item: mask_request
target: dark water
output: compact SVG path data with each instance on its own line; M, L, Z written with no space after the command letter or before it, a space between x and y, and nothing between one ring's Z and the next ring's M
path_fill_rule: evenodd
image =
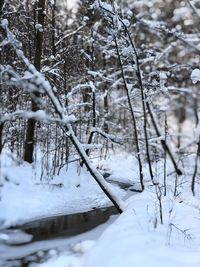
M48 246L41 247L43 243L45 244L52 243L58 245L54 250L59 251L59 245L63 245L65 240L69 240L70 241L73 236L73 238L94 228L105 223L111 216L111 215L118 214L118 212L115 207L108 207L106 208L96 209L86 212L74 214L56 216L30 222L18 227L18 229L8 229L8 236L10 232L11 239L10 237L9 245L0 241L0 267L23 267L30 266L31 263L38 263L46 261L49 257L49 250ZM12 233L14 237L16 232L18 231L29 234L33 236L32 241L24 245L23 234L18 236L23 238L16 243L16 238L15 238L12 246Z
M33 235L33 241L36 241L54 237L62 236L64 235L65 237L80 234L89 230L107 221L111 215L119 213L115 207L111 206L106 208L96 209L89 211L80 213L65 215L57 216L34 221L29 223L27 223L19 228L29 234Z

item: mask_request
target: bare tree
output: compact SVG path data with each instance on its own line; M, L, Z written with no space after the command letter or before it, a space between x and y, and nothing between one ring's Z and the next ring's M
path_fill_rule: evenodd
M34 66L35 66L38 71L40 71L41 67L42 51L43 50L42 46L43 44L44 26L45 12L44 14L45 8L45 0L39 0L36 4L37 20L37 24L35 25L36 29L35 46ZM34 140L35 132L36 122L33 118L29 119L27 123L26 136L24 151L24 160L30 163L34 162L33 161ZM38 98L41 96L37 93L39 92L35 92L34 91L33 96L31 103L31 110L34 112L38 110Z

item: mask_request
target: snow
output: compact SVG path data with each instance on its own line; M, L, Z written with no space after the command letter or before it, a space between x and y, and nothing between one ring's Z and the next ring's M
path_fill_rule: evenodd
M152 267L161 266L179 267L200 266L200 231L199 176L195 184L198 189L195 197L190 193L191 174L193 170L194 157L187 157L183 165L185 174L175 177L171 164L167 160L167 195L163 197L163 161L157 162L153 168L157 185L153 187L150 181L148 172L144 171L145 181L145 191L129 198L124 202L125 193L117 187L107 183L101 174L101 171L109 171L113 181L126 182L134 185L139 182L138 168L136 159L132 155L120 154L114 155L108 159L92 163L85 153L86 148L77 138L70 123L76 121L75 116L66 116L66 110L60 103L49 83L35 68L25 56L16 38L8 28L8 22L3 19L2 26L7 32L8 40L13 46L20 60L24 62L28 70L23 77L14 77L13 82L27 81L30 77L32 83L22 85L24 89L29 91L41 89L45 92L52 102L55 109L60 116L60 120L66 125L66 131L79 154L83 159L90 172L86 171L85 167L81 168L79 164L73 163L61 169L60 173L51 177L46 173L42 173L42 162L38 161L33 165L22 162L14 156L5 151L1 155L0 171L1 185L0 218L0 228L18 225L28 221L40 218L84 211L97 207L101 207L111 205L111 203L97 184L98 183L104 191L109 193L123 212L115 222L107 228L96 242L88 236L88 240L79 241L71 247L71 252L57 254L54 249L49 252L51 257L48 261L39 265L48 267L52 266L97 267L112 267L131 266ZM123 25L128 27L128 20L120 20L113 12L112 6L100 1L97 1L112 14L119 28ZM163 138L163 131L159 128L154 110L149 105L148 109L158 136L157 140ZM34 113L27 113L22 116L35 116L43 121L48 116L44 111L40 110ZM192 71L191 78L193 83L200 81L200 70L197 68ZM160 87L164 92L167 73L160 72ZM21 233L17 233L12 237L16 244L20 238L27 240L32 237L25 236ZM9 243L10 236L5 232L1 232L0 239ZM175 17L182 16L187 9L183 8L174 13ZM115 136L106 134L95 128L94 130L112 140ZM156 27L157 22L144 21L151 27ZM94 93L96 89L94 83L88 83ZM30 250L37 248L31 243ZM129 53L129 47L122 52ZM80 86L72 90L80 90ZM13 114L5 114L5 116L13 116ZM182 37L174 33L178 38ZM97 182L91 176L95 178Z
M45 31L43 30L43 26L40 24L36 24L35 27L36 30L40 32L41 32Z
M130 24L129 20L125 19L123 19L123 24L127 27L131 26L130 25Z
M192 71L191 75L191 79L193 83L194 84L195 84L200 81L200 69L196 68Z
M66 115L64 116L62 121L65 123L76 122L77 120L75 116L76 115L68 115L70 116Z
M185 169L185 174L179 178L177 189L177 195L174 196L174 185L176 177L173 173L167 177L167 196L161 195L161 199L163 219L163 224L161 224L160 217L160 204L156 192L156 188L149 183L146 182L147 187L143 193L137 194L130 197L126 200L126 209L102 234L99 239L95 241L90 239L79 242L73 246L71 254L66 255L66 252L55 256L44 264L37 266L56 267L64 266L83 267L121 267L125 266L154 267L169 267L195 267L200 266L200 229L199 225L200 219L200 205L199 200L200 194L198 193L196 197L193 197L190 191L190 183L188 183L191 176L191 168L194 158L191 156L184 161ZM106 161L101 161L99 167L110 171L116 175L124 165L124 176L134 181L136 174L132 179L135 168L134 158L129 155L122 154L113 155ZM162 192L162 186L163 174L160 162L158 167L157 178L160 183ZM170 173L173 168L172 163L167 162L168 168L166 173Z
M69 131L70 136L73 141L73 143L79 153L84 160L84 162L87 168L90 173L94 178L101 188L110 199L112 198L112 202L115 203L115 204L120 211L122 211L126 209L126 206L123 200L116 194L115 194L113 190L110 186L105 180L104 178L94 165L91 162L81 144L75 134L70 124L67 127Z
M55 5L55 0L49 0L49 2L51 5ZM71 2L73 2L72 0Z
M148 170L144 172L146 187L144 192L130 197L125 201L126 209L110 226L104 227L104 231L101 236L87 233L71 238L48 241L42 241L19 247L18 251L1 246L0 249L4 256L13 258L44 249L51 249L49 253L49 258L46 262L33 266L44 267L60 267L64 266L79 267L121 267L126 266L159 267L162 261L162 267L196 267L200 265L200 215L199 192L195 198L190 194L190 187L191 167L194 160L192 155L184 160L185 174L179 178L176 197L174 191L175 176L172 171L174 166L167 160L167 196L165 197L161 194L163 225L160 221L160 215L159 200L156 194L156 190L149 180ZM4 184L1 190L0 215L2 227L24 222L36 218L61 213L72 213L82 210L86 210L96 206L110 205L108 201L95 182L84 168L77 170L78 166L74 162L66 168L62 169L59 176L55 176L53 180L48 180L44 176L41 182L39 172L40 164L35 170L30 164L20 163L14 156L5 151L1 157L1 179ZM139 178L136 158L127 153L116 153L103 160L95 159L93 163L102 171L109 171L113 180L137 185ZM163 168L163 161L154 166L154 172L157 168L156 178L160 183L162 192ZM119 196L124 197L124 193L116 187L112 187ZM59 253L52 249L58 247L64 247Z
M21 231L16 229L17 230L10 230L12 231L6 230L4 232L0 233L0 242L3 241L7 244L11 245L15 245L19 244L28 243L32 240L33 236L29 234L27 234Z
M160 84L160 90L164 92L167 92L166 84L168 77L166 72L161 71L159 74Z
M64 115L62 120L53 117L46 113L46 111L42 110L33 111L21 110L17 110L11 113L5 113L0 119L1 122L9 121L10 120L14 120L17 118L21 118L26 119L33 118L44 123L61 122L59 123L65 124L69 123L73 123L77 121L76 117L73 115L68 115L70 116Z
M19 166L19 161L11 158L9 153L5 151L0 157L1 161L0 175L2 186L0 194L1 198L0 205L0 228L4 228L10 226L22 224L28 221L44 217L73 213L90 210L95 207L101 207L110 206L111 203L85 168L80 168L78 163L72 163L61 169L60 174L54 176L53 180L48 176L44 174L41 182L42 166L41 160L38 160L35 166L27 163L21 163ZM115 186L110 185L111 189L120 197L125 197L125 192Z
M19 85L26 90L30 85L32 89L33 84L37 92L38 90L38 86L43 89L46 94L50 100L53 106L55 111L60 117L61 121L65 120L66 110L57 97L54 92L50 84L41 73L36 70L36 69L30 62L23 52L23 51L18 48L18 41L15 36L10 30L7 25L5 29L6 31L8 40L15 50L18 57L25 65L28 69L33 75L34 78L31 84L28 80L28 84L25 84L19 81ZM91 175L96 181L107 196L118 209L121 213L126 208L124 203L113 191L109 184L105 180L101 174L91 163L89 158L77 137L74 132L71 124L66 122L65 126L64 131L69 137L75 148L80 156L83 160L87 168ZM17 83L17 79L15 82Z
M111 5L112 4L109 4L105 2L100 1L96 1L96 5L97 7L101 6L102 7L106 10L112 13L113 13L113 9Z
M64 266L83 267L121 267L125 266L156 267L164 266L177 267L196 267L200 266L200 229L199 225L200 215L200 207L196 208L195 205L191 205L184 201L182 202L179 198L167 197L163 197L162 204L163 204L164 224L160 224L159 219L158 205L153 188L127 199L128 209L120 215L116 221L106 229L96 243L88 241L83 242L82 245L78 244L75 246L82 255L66 256L61 255L53 258L43 265L38 265L42 267L49 267L53 266L58 267L65 263Z
M96 163L99 169L106 172L110 173L111 175L112 180L131 184L139 182L139 174L137 166L137 159L130 154L124 153L118 153L120 154L113 155L113 154L105 160L97 161Z
M95 242L94 240L85 240L87 241L83 241L79 243L75 244L74 248L73 246L73 251L77 253L81 253L82 254L88 251L94 246Z
M71 1L67 1L67 7L70 9L72 9L76 7L78 0L69 0Z
M0 259L6 260L20 259L27 256L35 253L39 256L43 257L45 252L48 251L48 255L50 259L54 258L55 261L60 256L71 255L75 253L74 257L80 256L80 250L85 252L93 246L95 242L100 236L107 227L115 221L118 215L112 215L108 220L108 221L98 226L93 229L81 234L70 237L66 237L51 239L47 239L40 241L33 242L25 245L15 246L6 246L0 245ZM1 260L0 261L0 267L1 265ZM76 253L76 248L78 249Z
M147 191L139 195L134 196L128 200L129 204L128 210L123 213L116 222L107 229L100 238L94 248L85 255L84 261L82 266L88 267L93 266L115 267L128 266L144 266L153 267L160 266L162 261L162 266L178 267L195 266L200 266L200 239L199 216L199 210L189 207L184 203L179 203L178 201L170 199L163 199L163 206L165 217L163 226L158 222L156 206L156 200L152 192ZM185 235L180 230L187 230ZM104 254L104 257L99 256Z
M164 266L177 267L196 267L200 266L200 229L199 225L200 215L200 207L197 208L192 202L182 201L178 198L168 197L163 197L162 204L163 204L164 224L160 224L159 219L158 204L153 189L149 189L142 193L127 199L128 209L120 215L116 221L107 228L96 242L90 240L79 243L75 245L73 250L75 253L71 255L66 255L66 253L62 253L53 257L45 263L37 266L44 267L58 267L62 266L85 267L121 267L125 266L156 267ZM183 197L186 201L186 196Z
M79 267L79 266L81 267L79 259L76 258L76 257L68 255L65 255L61 256L59 258L55 257L50 260L46 263L40 264L40 267L56 267L54 266L61 267Z
M173 20L175 21L179 21L181 19L186 19L191 16L192 10L186 6L182 7L178 7L177 9L175 9L173 13L174 13Z
M1 26L3 29L7 29L5 28L8 27L8 23L9 24L7 19L2 19L1 22Z

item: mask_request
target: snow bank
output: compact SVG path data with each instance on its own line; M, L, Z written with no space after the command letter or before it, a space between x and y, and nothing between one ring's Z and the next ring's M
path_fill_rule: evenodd
M73 256L65 255L63 255L59 257L53 257L52 259L45 263L39 265L37 266L44 267L81 267L81 264L79 259Z
M0 205L0 228L3 228L24 223L31 220L62 214L67 214L80 212L90 210L95 207L101 207L110 206L111 203L85 168L80 168L79 164L72 163L61 169L60 174L54 176L52 180L44 176L41 182L41 162L37 162L35 166L24 162L19 164L12 154L6 153L1 154L1 161L0 176L2 185L0 193L1 198ZM116 194L120 197L124 196L125 192L115 186L110 185Z
M164 221L164 224L160 224L159 217L159 204L153 187L140 194L135 195L127 200L128 208L125 212L121 214L115 222L107 228L96 242L89 240L78 244L74 246L74 254L68 255L65 254L57 255L43 264L36 265L40 267L117 267L131 267L135 266L142 267L200 267L200 229L199 225L200 217L200 206L193 203L198 203L194 198L184 196L184 201L178 197L163 197L162 201Z
M197 180L196 197L192 196L190 188L191 176L193 170L194 156L187 156L184 162L185 170L185 174L178 178L176 196L174 196L175 177L172 164L167 161L167 196L163 197L163 189L162 185L163 177L163 162L159 162L154 168L156 168L156 175L161 187L161 203L162 209L160 209L160 203L157 194L156 186L152 186L150 181L146 183L146 190L142 193L131 196L126 202L127 210L121 214L115 222L107 228L96 242L87 241L77 244L72 252L77 261L73 261L72 265L68 264L69 260L67 258L65 267L71 266L76 267L131 267L135 266L140 267L200 267L200 204L199 200L200 196L198 182ZM113 155L106 161L99 162L99 168L109 170L119 181L121 176L130 181L134 182L137 174L136 162L133 157L123 154ZM61 255L57 255L53 263L47 262L45 267L60 267L59 259L63 256L61 252ZM163 219L163 224L161 224L160 215L160 211L162 211Z
M155 197L155 193L146 191L129 199L129 209L122 214L117 221L106 230L93 248L85 255L82 266L87 267L124 267L122 266L130 267L134 266L145 267L190 267L188 266L196 267L200 266L200 232L199 221L200 219L199 210L194 207L188 206L183 202L167 198L163 198L163 205L164 223L162 226L159 222L158 200Z

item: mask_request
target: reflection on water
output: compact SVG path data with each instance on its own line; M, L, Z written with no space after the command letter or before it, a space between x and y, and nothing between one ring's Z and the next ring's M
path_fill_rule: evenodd
M53 217L35 221L30 223L25 224L20 228L27 233L33 235L33 241L40 240L48 238L52 238L53 236L57 236L61 235L70 236L79 234L89 230L107 221L110 215L117 214L118 212L115 207L110 207L102 209L96 209L86 212L76 214L72 214Z
M82 239L94 239L98 237L100 233L107 227L103 225L109 219L111 215L118 213L115 207L109 207L104 209L97 209L82 213L58 216L35 221L33 222L27 223L20 227L20 231L22 230L26 233L33 235L32 242L26 245L17 245L9 246L4 243L0 243L0 267L21 267L30 266L30 263L43 262L49 258L53 247L55 253L62 249L63 246L65 250L69 249L70 245L75 242L78 242ZM12 232L16 232L16 228L8 231ZM96 231L96 236L92 234ZM101 225L97 228L94 227ZM95 231L99 228L100 230ZM93 230L90 229L96 228ZM86 231L92 230L89 232Z

